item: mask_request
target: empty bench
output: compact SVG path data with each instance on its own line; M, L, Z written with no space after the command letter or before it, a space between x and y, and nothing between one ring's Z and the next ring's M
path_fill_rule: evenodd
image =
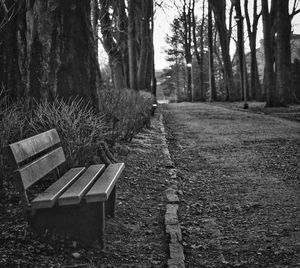
M116 193L116 184L124 168L124 163L118 163L106 165L98 164L87 167L66 168L66 161L64 152L60 144L60 138L55 128L45 132L9 145L8 150L10 161L15 170L14 175L14 179L16 187L20 195L23 206L27 213L29 223L33 229L39 232L52 231L63 234L87 244L98 239L102 247L104 246L104 238L105 215L114 216ZM42 192L37 194L31 198L28 191L38 183L42 183L47 180L49 174L53 175L57 179L51 185ZM67 171L60 175L62 167Z

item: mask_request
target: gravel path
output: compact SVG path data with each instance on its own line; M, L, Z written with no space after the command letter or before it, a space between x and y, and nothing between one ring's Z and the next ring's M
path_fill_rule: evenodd
M183 190L180 207L180 219L182 224L183 242L186 258L186 267L300 267L300 190L299 186L300 174L300 123L258 114L247 113L201 103L193 104L182 103L164 105L164 121L168 134L169 148L178 172L179 188Z

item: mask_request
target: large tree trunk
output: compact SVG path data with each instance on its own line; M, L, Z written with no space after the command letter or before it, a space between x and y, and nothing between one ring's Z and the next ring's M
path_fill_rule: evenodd
M199 54L197 40L196 28L197 26L195 14L195 0L193 0L192 5L192 26L194 50L199 68L200 72L200 85L199 89L196 89L195 84L194 82L194 93L193 91L194 96L193 99L199 101L205 101L204 94L204 77L203 72L204 74L203 68L204 48L203 50L204 42L204 33L205 13L204 11L205 7L205 1L203 1L202 8L202 18L200 28L200 52Z
M243 19L242 15L241 10L240 0L231 0L234 4L236 13L237 25L237 39L238 37L237 43L237 47L239 63L240 84L240 96L241 100L245 98L245 82L244 84L245 79L244 64L244 47L243 28Z
M154 8L155 2L152 1L151 19L151 61L152 65L151 80L152 82L151 87L151 91L156 101L157 89L157 83L155 71L155 64L154 57L155 59L154 41Z
M123 56L118 44L115 40L113 36L113 30L112 21L110 17L109 10L110 1L106 0L100 0L100 12L99 16L100 20L102 37L103 41L103 46L109 57L109 62L112 76L113 84L116 89L121 89L126 88L126 82L123 67Z
M187 70L187 99L188 101L192 101L192 57L191 48L192 44L191 19L191 0L187 3L187 0L184 0L183 7L183 12L184 40L184 44L185 58L187 65L186 72Z
M98 0L91 0L91 10L92 24L92 28L94 41L94 45L96 53L97 60L98 62L98 48L99 50L98 42L98 38L99 22L98 24L99 18L99 5Z
M256 100L260 97L261 93L261 84L259 79L259 75L257 62L256 51L256 35L255 37L253 33L252 39L250 41L250 51L251 57L250 76L250 90L249 94L251 99Z
M93 33L91 25L90 1L78 1L74 0L62 1L57 0L49 1L40 0L30 1L19 1L20 9L18 15L10 25L5 30L9 31L11 36L2 43L0 51L4 53L0 58L3 69L0 71L7 77L1 82L5 89L10 95L19 97L20 95L24 95L36 98L50 99L59 96L68 99L68 98L78 96L90 101L97 107L97 90L101 85L101 78L94 43ZM8 81L14 76L16 88L12 88L12 84ZM8 47L13 58L8 60L6 55Z
M0 22L3 22L0 29L0 92L4 93L1 97L5 94L10 96L14 100L19 97L24 96L25 92L25 82L27 81L22 81L19 69L18 62L18 56L19 52L17 35L18 29L18 21L25 18L25 6L19 11L14 20L8 21L7 17L11 15L5 12L7 11L1 6L0 11ZM12 7L14 1L6 1L6 6L8 10ZM19 3L20 6L24 6L24 3Z
M212 9L214 12L216 24L219 35L221 45L223 61L224 65L224 72L226 87L226 92L228 89L228 92L236 94L236 87L234 82L232 69L232 65L229 52L229 42L227 29L226 24L226 18L225 14L226 10L226 1L224 0L208 0L211 5ZM234 95L233 97L231 93L228 97L227 95L225 100L234 99Z
M279 102L276 95L275 80L275 74L273 66L274 62L274 52L273 41L271 16L269 12L268 1L262 0L262 13L263 25L264 43L264 47L265 69L265 75L266 99L266 106L269 107L278 106Z
M124 0L112 0L108 2L110 2L112 6L113 12L113 18L111 28L111 33L113 36L115 40L115 42L118 46L118 53L121 54L121 59L118 60L122 62L123 77L125 85L125 87L130 88L129 77L129 69L128 46L128 18L126 12L126 8Z
M139 89L145 89L151 93L151 81L147 80L147 74L152 73L151 48L151 37L150 20L153 8L153 0L142 0L140 6L141 10L140 25L139 29L140 29L139 35L140 43L140 53L138 69L138 85Z
M129 60L129 66L130 88L136 90L138 90L137 69L137 62L136 35L136 27L135 23L136 9L136 0L128 0L128 40Z
M277 29L276 52L276 90L278 94L280 104L284 106L288 103L292 103L291 84L291 51L290 42L291 24L289 14L289 5L288 1L277 0Z
M249 94L250 98L256 100L259 93L261 96L261 85L260 85L258 69L256 54L256 49L257 31L257 27L258 23L261 13L257 14L257 0L254 0L253 7L253 21L252 26L251 28L250 18L248 10L248 0L245 0L244 5L246 21L247 28L250 46L251 61L250 66L250 90Z
M209 58L209 101L212 102L217 100L216 87L215 79L214 62L214 56L213 50L214 52L213 43L213 39L212 12L211 6L209 3L208 10L208 38Z

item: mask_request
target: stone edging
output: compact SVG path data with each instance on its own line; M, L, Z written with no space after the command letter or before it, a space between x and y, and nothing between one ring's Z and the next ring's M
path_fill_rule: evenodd
M184 268L185 266L184 262L185 258L182 243L181 245L182 239L181 227L178 218L179 201L178 192L177 172L174 165L173 161L171 159L170 154L168 148L166 137L166 132L163 123L163 116L161 112L159 120L160 128L162 135L162 141L163 151L165 158L166 163L166 167L169 168L170 179L168 187L165 191L167 201L165 217L165 224L166 232L169 236L169 251L168 268Z

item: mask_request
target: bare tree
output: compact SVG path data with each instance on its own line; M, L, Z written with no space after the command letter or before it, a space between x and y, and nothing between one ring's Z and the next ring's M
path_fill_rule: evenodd
M292 20L294 16L298 14L299 12L300 14L300 10L299 6L300 2L299 0L294 0L293 5L292 11L290 15L290 19Z
M184 29L184 43L185 57L187 65L186 64L187 76L187 96L189 101L192 101L192 54L191 50L192 46L192 27L191 22L192 20L191 15L192 17L191 7L192 5L191 0L184 0L183 2L183 6L182 17Z
M278 94L279 102L280 105L284 106L292 102L291 85L291 47L290 43L291 37L291 24L289 12L289 1L277 0L277 10L276 14L277 24L276 52L276 90Z
M123 67L123 57L122 52L119 45L115 40L116 40L113 35L114 28L113 27L113 23L109 13L110 5L110 1L106 0L99 0L100 6L100 10L99 14L101 29L102 38L102 42L103 46L109 57L109 63L111 71L113 83L116 89L121 89L126 87L126 82Z
M155 70L155 64L154 57L155 59L154 44L154 21L155 5L155 1L151 0L151 7L150 26L150 55L151 53L150 59L148 63L148 70L146 78L146 83L151 89L152 94L156 97L157 84Z
M197 34L197 30L196 32L197 25L195 13L195 0L193 0L192 3L192 29L193 37L194 51L200 71L200 85L199 92L195 88L193 94L194 94L194 98L192 99L196 99L202 101L204 101L205 100L204 95L204 72L203 68L204 56L204 36L205 16L205 1L203 0L202 7L202 18L200 24L200 29L199 33L200 41L200 54L198 49Z
M152 64L152 51L151 53L152 48L151 27L151 21L153 10L153 0L143 0L140 2L139 23L138 21L139 29L139 35L140 45L139 47L140 51L139 55L138 74L138 85L139 89L145 89L151 93L151 86Z
M257 0L254 0L253 5L253 9L252 26L251 23L248 8L248 0L245 0L244 5L245 14L247 29L250 47L251 60L250 73L250 93L249 91L250 98L255 99L257 98L258 92L261 92L261 87L259 79L258 67L257 65L256 50L257 28L260 16L262 12L258 13L257 8Z
M266 106L269 107L278 106L279 101L276 92L275 74L274 67L274 28L274 12L277 0L272 0L271 5L271 9L269 13L269 6L268 1L261 0L262 6L263 31L264 37L264 47L265 69L265 78L266 98Z
M217 100L216 88L215 79L214 63L214 59L213 36L213 30L212 15L212 11L210 3L208 5L208 39L209 59L209 101L212 102Z
M244 45L244 32L243 23L244 17L242 16L240 0L231 0L235 8L236 14L235 19L237 23L237 32L238 38L237 43L237 47L239 62L240 72L240 82L241 86L240 95L241 97L244 101L244 109L248 108L247 99L247 73L245 56Z
M136 43L136 24L135 26L136 14L137 4L136 0L128 0L128 41L129 61L129 65L130 89L138 90L137 68L137 59L136 50L137 52Z
M232 65L229 52L229 40L228 36L229 36L226 24L226 1L224 0L208 0L211 5L212 9L214 13L217 29L219 34L220 42L222 50L222 55L224 66L224 72L226 87L226 100L232 99L234 97L229 95L231 91L232 93L233 91L235 95L236 90L236 86L234 82L232 69Z

